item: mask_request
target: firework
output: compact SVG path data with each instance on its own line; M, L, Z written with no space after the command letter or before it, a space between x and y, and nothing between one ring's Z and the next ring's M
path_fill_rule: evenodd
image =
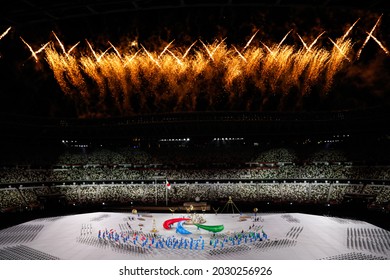
M344 50L336 43L330 38L328 38L340 53L344 58L350 62L350 59L346 56L345 51L346 50Z
M366 32L370 38L374 39L374 40L387 55L389 55L389 52L377 38L373 35L367 32Z
M8 33L11 29L11 27L10 27L0 35L0 40L8 34Z
M258 32L259 31L258 29L250 39L249 39L244 48L245 50L248 46L249 47L250 44Z
M310 44L306 42L297 34L302 43L301 47L285 44L286 39L293 31L288 31L279 43L266 43L260 41L260 45L252 44L258 31L254 33L245 45L228 45L225 38L208 44L200 40L195 41L189 46L180 46L173 40L157 51L148 50L145 46L137 42L129 48L116 46L108 41L108 48L103 52L96 49L86 40L87 50L72 51L78 44L67 51L56 35L58 44L43 48L46 60L62 90L76 102L80 116L109 115L130 115L140 113L178 111L213 110L217 108L244 108L261 110L270 95L278 96L282 99L292 92L300 98L311 93L315 85L322 85L318 90L318 94L326 94L331 89L334 78L345 66L351 63L353 41L347 37L358 21L357 19L340 38L329 39L333 47L329 49L321 46L319 42L325 31L321 32ZM376 29L380 18L367 36L366 41L372 38L386 54L390 54L384 46L373 34ZM36 53L29 47L30 51L37 60Z
M68 57L70 53L79 45L80 41L78 42L70 48L66 54Z
M342 42L343 41L347 38L349 34L360 19L359 17L351 26L346 32L343 36L342 38Z
M325 31L323 32L316 37L314 41L310 44L310 45L309 47L301 37L299 34L297 34L302 43L305 48L307 52L310 52L312 48L317 42L320 37L325 33Z
M38 61L38 59L37 54L41 52L48 46L50 42L49 42L45 44L39 49L36 51L34 51L30 45L21 37L20 38L22 41L28 48L31 53L32 57L34 58L37 63Z
M316 37L316 38L308 48L308 51L311 51L311 49L317 42L320 37L325 33L326 33L324 30L323 32Z
M286 33L286 34L282 39L277 46L277 49L281 48L280 47L286 39L288 36L293 30L291 28L291 30Z
M374 26L368 34L363 44L359 50L357 54L357 60L359 59L362 51L366 45L368 41L371 37L371 36L375 30L380 21L382 17L382 15L381 15L376 22Z
M161 68L160 64L158 62L154 57L153 59L153 55L148 52L145 47L141 44L141 46L144 51L150 59L152 61L160 68Z
M64 46L60 40L57 36L53 30L52 33L56 39L60 46L64 54L68 54L67 53Z
M239 52L235 46L233 46L234 50L236 51L240 58L244 60L246 62L247 62L246 58Z
M189 52L196 45L196 41L182 52L173 47L173 41L166 45L161 52L148 51L141 43L139 49L134 52L130 52L117 48L109 42L110 47L102 53L94 49L90 43L86 41L90 54L86 52L76 55L69 52L65 53L61 47L59 53L52 47L46 50L46 59L63 91L85 102L82 108L90 114L113 111L109 107L114 107L118 114L125 115L134 113L138 110L149 111L156 103L161 111L169 110L166 104L174 104L174 110L194 110L200 101L211 107L220 102L220 89L224 90L228 99L232 102L242 93L247 91L248 81L253 84L259 93L287 94L293 88L300 89L302 95L308 94L312 86L322 80L330 82L350 50L340 41L335 42L335 52L313 47L320 35L308 47L298 50L282 43L291 31L278 44L268 45L262 43L263 48L248 46L241 53L235 45L229 48L224 39L207 45L199 39L202 48ZM97 89L98 97L91 91L91 87ZM207 95L198 95L207 91ZM86 77L93 82L86 82Z
M118 57L121 58L121 55L116 47L109 41L108 42L115 52Z
M125 64L123 65L125 66L129 63L133 62L132 61L137 55L141 50L139 49L138 51L129 58L127 60Z
M185 58L188 54L191 49L197 42L198 41L194 41L186 51L183 55L182 58L182 59L186 59Z
M305 42L299 34L297 34L298 37L307 51L309 51L309 48Z
M159 55L158 58L160 59L163 54L167 51L169 47L175 40L173 40L169 43L168 44Z

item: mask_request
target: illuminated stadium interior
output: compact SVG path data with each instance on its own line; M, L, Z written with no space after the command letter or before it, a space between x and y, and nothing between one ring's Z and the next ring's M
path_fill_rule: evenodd
M26 246L62 259L91 258L71 252L64 254L48 249L40 237L57 217L74 218L76 228L87 235L70 241L94 249L101 240L97 235L101 220L108 219L114 225L134 209L155 215L160 224L174 207L177 215L190 213L184 204L202 205L195 209L217 224L213 211L224 208L230 196L241 212L253 214L253 208L263 214L270 243L278 233L269 228L275 224L284 229L285 247L301 246L299 236L322 219L324 224L334 222L342 244L348 233L348 244L338 251L337 246L326 254L313 251L301 257L310 259L343 258L390 259L390 113L389 108L390 70L389 4L385 0L362 4L355 1L245 1L226 0L204 1L181 0L161 1L15 1L0 13L0 130L0 218L0 257L8 258L8 246ZM371 247L349 243L360 235L351 230L357 225L380 236L383 246ZM35 227L40 220L36 237L16 242L7 240L7 230ZM293 253L264 253L261 245L248 246L252 252L244 256L250 259L262 258L281 259L295 258ZM120 253L102 257L96 252L96 258L122 258ZM222 219L230 230L240 230L231 226L227 216ZM148 220L144 227L152 230L156 227Z

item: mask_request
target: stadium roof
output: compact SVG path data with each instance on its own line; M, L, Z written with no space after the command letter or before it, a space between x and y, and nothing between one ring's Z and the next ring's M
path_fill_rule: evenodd
M342 134L376 136L387 136L390 132L388 124L390 120L390 112L384 108L373 108L365 111L353 111L298 113L261 112L201 112L149 115L145 115L123 118L87 119L53 119L24 116L18 116L0 115L0 126L4 135L3 140L15 138L54 139L128 139L132 137L137 137L149 139L180 137L247 137L255 139L263 137L271 138L276 137L319 137Z

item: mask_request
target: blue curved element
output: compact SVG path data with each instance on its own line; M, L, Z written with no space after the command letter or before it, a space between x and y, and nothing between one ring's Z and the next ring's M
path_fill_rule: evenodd
M176 228L176 232L182 234L191 234L193 233L189 231L184 228L183 225L184 221L178 223Z

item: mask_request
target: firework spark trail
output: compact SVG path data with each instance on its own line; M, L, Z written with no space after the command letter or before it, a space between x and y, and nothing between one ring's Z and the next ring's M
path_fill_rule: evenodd
M167 51L170 46L175 40L172 40L171 42L167 44L167 45L159 55L158 58L159 60L163 54Z
M122 104L121 100L122 98L121 93L122 91L120 83L121 79L121 71L122 65L121 61L116 54L108 54L100 60L99 65L99 69L101 72L107 83L108 89L106 93L110 93L115 103L116 108L122 113Z
M262 49L260 48L253 48L246 50L245 54L246 54L247 63L246 64L246 68L244 68L244 72L245 71L247 76L251 76L252 74L256 72L256 70L259 66L260 61L261 62L264 55L264 53Z
M212 55L210 51L206 45L201 39L200 41L201 43L204 47L208 54L212 61L213 60L214 60Z
M373 39L374 39L374 40L381 48L388 56L389 54L389 52L383 45L374 35L370 34L367 32L366 32L368 35L369 36Z
M346 32L343 36L342 39L342 41L344 41L352 30L357 23L360 19L359 17Z
M336 74L341 68L346 59L350 62L350 60L347 55L351 52L352 47L352 43L350 39L346 40L343 37L336 40L335 42L329 38L334 45L330 57L328 61L325 77L324 92L328 93L333 83L333 79Z
M301 41L306 50L309 51L309 47L307 45L298 33L297 34L297 35Z
M141 46L144 51L150 59L152 61L160 68L161 68L161 67L157 60L155 60L151 54L147 51L145 47L141 44Z
M246 62L247 62L246 58L242 55L234 45L232 45L235 50L239 56L240 58Z
M268 51L272 56L275 60L275 57L276 59L275 54L271 49L271 48L268 47L265 43L261 42L261 43Z
M325 33L326 33L324 30L323 32L316 37L316 38L308 48L308 51L311 51L311 49L316 43L321 36Z
M98 56L97 61L97 62L101 62L100 61L103 57L112 47L111 46L109 47L102 53Z
M371 30L370 32L366 38L362 46L359 50L357 54L357 59L356 57L357 61L359 59L362 52L362 51L371 37L371 36L375 30L380 21L382 17L382 14L378 19L374 26Z
M47 61L49 66L52 70L54 74L54 76L64 94L69 94L72 92L71 91L66 80L64 79L64 75L63 75L66 70L63 63L62 56L56 52L56 50L51 46L45 50L46 57L46 61Z
M31 46L21 37L20 38L25 45L27 46L35 60L38 61L38 58L35 53Z
M115 46L109 41L108 42L115 52L117 56L121 59L121 55Z
M10 27L0 35L0 40L4 38L2 37L5 37L12 28Z
M98 105L106 110L107 107L104 101L106 100L106 96L110 93L115 103L116 108L119 112L123 112L122 92L121 79L124 78L121 70L123 69L121 59L115 54L107 54L103 59L103 56L99 62L99 66L98 68L103 77L106 82L108 89L103 86L101 96L101 103Z
M269 71L268 83L272 92L276 92L280 91L284 93L288 92L285 88L290 86L290 79L288 79L289 65L291 65L291 56L293 52L293 49L287 46L286 47L280 48L276 51L274 51L274 57L277 57L277 59L273 60L271 67ZM277 47L276 45L271 48L276 49Z
M259 31L258 29L254 34L248 41L244 47L243 50L245 50L248 46L249 48L249 46L256 35Z
M53 30L52 32L53 34L60 46L63 52L63 53L67 55L67 53L64 46L60 40L57 36Z
M332 43L334 46L340 53L344 58L350 62L350 59L346 56L345 52L341 49L339 45L332 40L332 39L328 37L328 38ZM343 38L342 40L344 40Z
M329 55L328 51L322 49L311 53L313 54L312 55L311 60L308 66L306 77L304 84L304 89L303 91L304 95L310 92L310 88L314 85L319 78L322 69L326 69L325 67L327 63L329 60Z
M21 37L20 38L25 45L27 46L30 51L36 62L38 62L38 59L37 54L41 52L48 46L50 42L48 42L41 47L41 48L36 51L34 51L30 45Z
M98 65L89 57L83 57L80 59L80 63L83 68L84 72L97 83L99 90L102 94L102 87L103 83L98 71Z
M221 42L217 44L217 45L213 50L211 53L211 56L214 56L215 53L218 49L224 42L226 39L225 37Z
M68 50L67 55L68 57L72 51L79 45L80 41L74 45Z
M293 54L292 67L291 65L292 70L291 71L290 78L292 81L296 81L300 79L300 77L304 77L304 72L310 63L312 58L312 54L303 49L299 49L296 53Z
M52 42L48 42L41 47L41 48L36 51L35 50L35 54L37 54L43 51L44 49L45 51L45 48Z
M292 28L288 33L287 31L287 33L282 39L277 46L277 49L279 49L288 36L293 30Z
M124 65L125 67L128 63L132 62L132 61L137 55L141 50L140 48L138 51L137 49L137 52L130 57L126 62Z
M243 72L242 71L242 62L241 58L237 59L232 59L229 64L229 66L226 70L226 72L224 76L224 80L225 88L226 90L230 91L230 97L231 99L234 95L236 91L234 89L234 83L239 83L241 87L243 83L239 82L242 77Z
M197 42L197 41L198 40L194 41L186 51L182 57L182 59L186 59L185 58L188 54L191 49Z
M97 61L98 61L98 57L96 53L92 47L88 40L86 40L87 43L94 56L96 60Z
M171 51L168 49L167 48L167 52L169 52L176 60L180 65L183 65L182 61Z

